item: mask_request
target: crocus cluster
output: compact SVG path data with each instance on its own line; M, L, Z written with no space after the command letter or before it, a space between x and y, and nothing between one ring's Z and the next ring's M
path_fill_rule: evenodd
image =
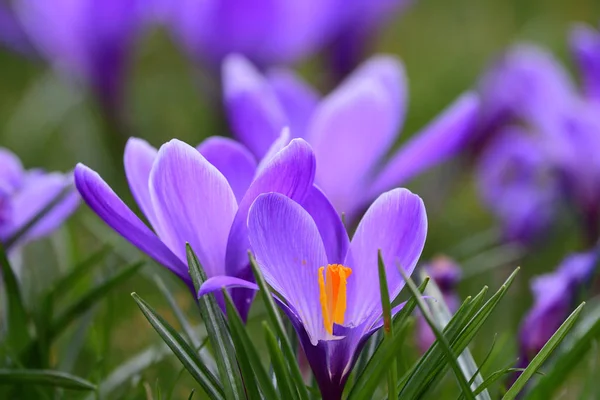
M6 148L0 147L0 242L9 252L14 250L30 241L46 236L59 227L75 210L79 202L79 198L74 191L68 192L68 188L72 183L72 174L63 174L56 172L49 173L39 169L25 170L18 157ZM43 211L48 211L41 218L35 219ZM50 210L44 210L51 206Z

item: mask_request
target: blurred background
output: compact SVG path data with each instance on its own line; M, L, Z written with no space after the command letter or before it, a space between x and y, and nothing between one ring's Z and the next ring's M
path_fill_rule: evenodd
M194 62L163 23L145 24L131 49L131 60L120 104L120 125L106 115L106 107L88 87L73 80L36 51L20 51L10 46L0 47L0 145L16 152L27 168L40 167L49 170L70 171L80 161L99 172L129 205L134 205L123 173L121 135L142 137L157 147L174 137L195 145L210 135L230 135L221 102L218 74L210 63ZM569 32L575 22L584 22L597 27L600 16L600 2L593 0L454 0L416 0L383 25L368 53L389 53L397 55L405 62L409 83L409 105L406 123L398 141L403 143L463 92L475 88L479 79L496 58L511 45L523 41L533 42L549 50L571 72L574 80L578 79L568 45ZM517 281L491 321L484 328L472 350L477 361L487 354L495 335L496 344L489 371L511 364L518 355L518 325L532 303L529 278L553 270L568 253L584 249L574 216L565 212L542 244L529 250L498 240L496 221L478 197L469 157L462 157L422 175L406 186L422 196L428 209L430 226L423 261L444 253L456 259L464 274L457 291L460 298L475 294L486 284L494 291L517 265L523 267ZM108 398L147 399L149 387L161 386L163 393L173 390L173 399L186 397L194 383L176 361L159 343L159 339L128 294L137 292L165 316L173 317L164 297L157 289L153 277L159 274L193 323L200 322L186 287L149 261L144 269L106 296L105 300L87 312L61 336L52 358L63 367L95 382L105 381L116 368L124 368L119 375L134 378L115 385ZM74 297L123 265L145 257L108 228L83 204L68 223L48 238L29 244L23 253L21 277L27 301L35 305L45 287L107 242L114 248L94 275L69 295ZM331 47L325 46L293 65L305 79L325 93L335 86L326 64ZM593 372L600 355L596 349L581 365L581 372L565 384L565 398L576 398L584 376ZM411 342L404 347L409 360L419 352ZM260 303L253 308L249 324L258 323L255 317L262 312ZM447 387L438 388L444 396L455 383L449 378ZM593 392L600 393L600 383Z

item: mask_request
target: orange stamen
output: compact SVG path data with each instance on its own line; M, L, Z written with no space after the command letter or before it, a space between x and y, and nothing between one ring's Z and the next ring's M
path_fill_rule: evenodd
M352 273L351 268L338 264L330 264L325 267L319 268L319 275L320 299L325 328L329 334L333 334L333 324L343 325L344 321L344 316L347 305L347 279Z

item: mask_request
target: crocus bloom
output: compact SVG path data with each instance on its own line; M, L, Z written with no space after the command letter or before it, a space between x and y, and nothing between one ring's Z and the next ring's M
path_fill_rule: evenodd
M27 0L14 0L14 8L25 31L31 41L41 54L50 60L53 65L68 76L74 76L83 81L94 90L105 107L114 108L120 97L123 85L127 58L131 50L134 38L141 25L141 4L139 0L57 0L49 1Z
M301 202L311 189L312 191L315 166L314 156L309 146L302 140L293 141L260 166L259 171L253 157L243 146L230 139L213 137L206 140L196 149L178 140L172 140L157 150L141 139L130 139L125 149L124 162L128 182L137 203L152 227L154 232L133 213L100 177L96 172L81 164L75 168L75 183L84 200L108 225L134 245L171 271L191 287L186 254L186 242L189 242L208 276L227 275L246 278L250 276L247 252L250 248L246 223L249 208L256 197L263 192L279 192ZM237 290L231 293L241 314L245 319L253 295L251 291Z
M335 0L305 0L301 1L271 0L248 1L242 0L214 0L210 1L181 0L170 2L170 6L165 7L168 23L178 39L194 59L205 61L217 67L228 53L236 52L244 54L255 62L262 66L294 62L318 49L329 36L331 25L330 19L336 17Z
M409 275L413 272L425 242L427 227L425 208L421 199L406 189L395 189L379 196L369 208L359 224L351 242L337 213L323 195L313 196L309 205L301 205L280 194L264 194L258 197L251 208L248 220L250 240L259 266L267 282L279 296L280 304L294 326L324 399L339 399L347 378L362 347L371 334L382 325L382 313L378 274L378 253L380 249L385 264L391 301L397 296L405 283L397 268L401 267ZM230 285L257 289L256 285L230 277L218 277L206 282L201 289L199 295Z
M523 320L520 331L520 349L521 355L520 364L525 367L529 362L542 348L572 311L580 293L588 287L593 276L598 258L596 251L573 254L564 259L561 264L555 272L539 276L532 281L531 286L534 297L534 304Z
M464 95L437 119L382 162L396 140L398 129L403 123L406 106L406 83L402 63L392 56L378 56L367 61L330 94L320 99L318 93L290 71L284 70L270 71L264 77L243 57L234 55L226 59L223 69L225 103L234 135L258 157L263 157L269 147L278 137L283 126L289 126L293 137L301 137L311 144L317 160L316 182L339 212L344 212L350 218L355 218L378 194L395 187L457 153L475 123L478 111L478 98L472 94Z
M440 256L435 258L423 266L426 273L435 283L439 289L445 303L451 313L456 312L460 305L460 300L456 292L456 288L461 278L462 273L461 269L451 258ZM426 352L436 339L433 332L425 319L424 319L420 313L417 322L417 343L422 353Z
M4 3L0 3L0 44L16 51L26 54L30 54L33 50L26 34L20 22L9 4Z
M544 141L522 128L514 126L505 128L490 142L479 160L477 167L477 179L480 196L489 209L495 214L501 226L504 240L517 242L526 245L530 244L543 235L551 224L559 195L559 185L558 178L553 169L553 160L544 145Z
M582 24L575 27L571 34L571 48L580 70L582 78L584 92L589 99L600 103L600 32L588 26Z
M28 225L37 215L58 198L58 196L72 184L72 174L48 173L38 169L25 170L17 156L8 150L0 147L0 243L7 244L20 230ZM79 202L79 198L74 191L64 196L47 214L25 232L18 241L13 243L9 251L30 241L47 235L59 227L75 210Z

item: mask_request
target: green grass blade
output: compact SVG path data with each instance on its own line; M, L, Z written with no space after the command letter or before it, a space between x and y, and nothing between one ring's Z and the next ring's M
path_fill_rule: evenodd
M384 263L380 249L378 252L378 268L380 289L383 318L383 329L386 341L393 340L394 334L391 312L391 307L389 291L387 283L387 278ZM395 357L389 366L388 377L388 397L395 400L398 396L397 389L397 377L398 373L397 368L397 361Z
M292 380L282 352L279 346L276 336L264 320L263 325L266 341L274 372L277 380L277 384L280 394L277 398L288 399L297 399L298 397L297 393L293 386Z
M285 327L271 294L271 291L266 282L253 256L249 252L249 257L251 266L256 282L260 288L259 292L267 310L268 319L275 331L280 341L284 357L288 361L288 365L300 399L305 400L309 400L309 393L304 383L295 352L286 333Z
M521 391L529 380L536 372L564 338L573 326L582 310L585 303L581 303L565 321L539 352L533 359L507 392L504 396L502 400L513 400Z
M0 369L0 385L35 385L48 386L72 390L87 391L95 390L96 386L92 383L79 377L64 372L48 370L14 369Z
M220 378L223 383L224 394L227 399L240 400L245 397L243 384L236 357L233 343L222 312L213 294L208 294L198 299L199 310L206 327L210 343L215 354L215 359L219 372ZM207 278L197 258L190 245L186 244L189 272L194 284L197 293L202 284Z
M136 293L132 293L133 298L148 321L192 376L213 399L224 399L224 394L217 379L203 363L198 356L196 352L179 334L176 330L172 327L143 300Z

